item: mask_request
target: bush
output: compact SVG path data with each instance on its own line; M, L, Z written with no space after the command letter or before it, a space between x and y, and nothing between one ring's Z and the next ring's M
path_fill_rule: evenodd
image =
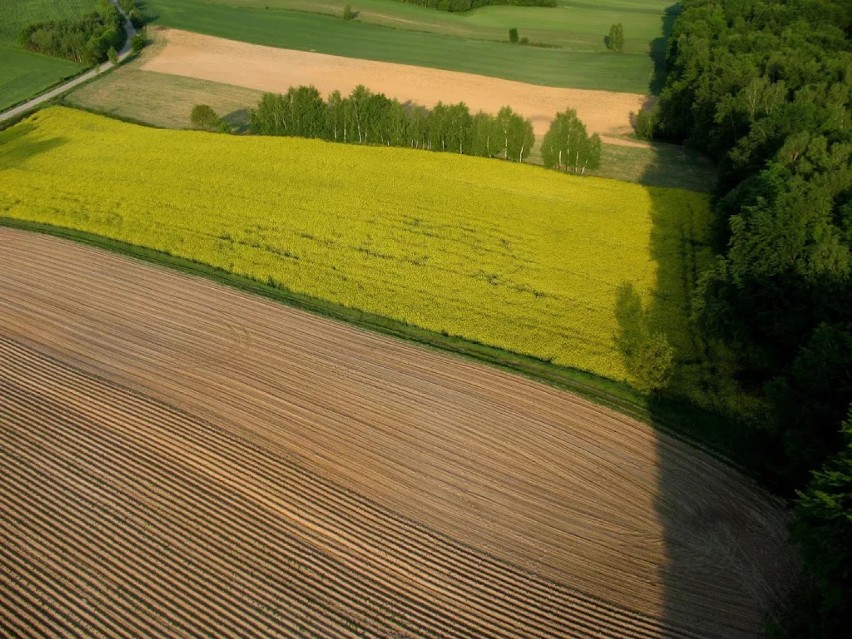
M674 363L674 350L663 334L653 333L641 344L634 362L633 372L636 379L635 384L641 391L652 392L664 388L671 374Z
M142 33L138 33L137 35L133 37L131 42L132 50L137 53L141 51L144 47L146 43L146 38Z
M351 4L346 4L343 10L343 19L347 21L351 20L355 18L355 13L352 9Z
M114 46L110 48L107 53L108 60L114 65L118 65L119 61L118 54Z
M219 117L213 109L209 105L199 104L194 106L191 112L190 119L193 126L206 130L217 130L220 125L220 121Z
M606 39L606 43L608 48L616 52L620 52L623 50L624 40L623 25L619 23L611 25L609 33Z
M519 38L518 37L518 29L516 28L510 28L509 31L509 38L510 42L515 43L517 43Z
M635 131L638 138L646 140L651 140L653 137L656 124L656 110L652 108L653 109L642 109L636 114L635 121Z
M144 24L144 19L141 13L138 9L135 8L128 12L128 16L131 23L136 30L140 29Z

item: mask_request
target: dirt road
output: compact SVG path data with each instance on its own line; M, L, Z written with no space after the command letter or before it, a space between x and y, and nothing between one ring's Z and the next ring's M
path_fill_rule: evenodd
M209 283L64 241L0 228L0 511L13 514L0 518L0 630L52 633L71 624L84 636L114 636L121 627L164 637L190 634L224 636L349 636L462 637L753 637L763 615L789 578L791 560L785 545L785 516L772 500L729 467L639 423L555 389L490 368L300 312Z
M556 113L574 107L590 132L600 134L607 143L634 146L644 145L618 137L632 133L630 114L640 110L647 97L635 94L547 87L459 72L261 46L172 29L159 32L166 44L142 66L143 70L174 74L272 92L286 92L291 86L312 85L325 95L337 89L346 95L359 84L396 99L430 107L439 101L452 103L464 101L473 113L480 110L493 114L506 104L533 121L535 136L544 136Z

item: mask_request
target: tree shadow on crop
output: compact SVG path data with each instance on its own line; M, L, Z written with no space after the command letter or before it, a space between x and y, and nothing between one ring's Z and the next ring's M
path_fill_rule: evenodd
M29 159L58 147L67 142L65 138L58 137L47 139L34 139L29 135L37 129L34 123L28 123L18 124L0 133L0 171L12 168L23 167Z
M646 393L647 417L656 429L656 491L653 500L661 538L647 543L661 543L664 560L658 567L652 587L659 589L662 620L668 628L664 636L727 637L759 636L766 616L786 589L794 561L786 543L785 516L773 498L731 466L737 466L772 487L773 477L761 473L761 448L755 429L724 415L730 369L725 354L702 338L693 318L700 276L713 259L710 243L711 220L707 196L688 195L679 190L645 186L650 209L650 257L657 271L651 290L639 289L635 281L627 280L613 292L617 330L612 340L621 354L632 384ZM668 158L654 157L645 170L644 181L663 182L657 173L675 170Z
M657 96L662 90L665 82L666 72L666 55L669 38L672 32L673 26L676 19L681 10L681 5L678 3L670 6L665 10L661 19L661 35L650 42L650 54L653 64L653 71L649 87L649 92Z

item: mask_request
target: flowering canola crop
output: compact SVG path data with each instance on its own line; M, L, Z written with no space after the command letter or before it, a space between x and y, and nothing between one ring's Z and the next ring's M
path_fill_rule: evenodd
M49 108L0 134L0 216L50 223L161 250L344 305L616 379L629 378L618 344L622 330L616 310L619 293L627 285L638 296L654 330L664 333L682 361L695 357L688 327L689 296L697 270L711 255L706 245L710 211L706 195L595 178L580 178L508 162L404 149L339 145L311 140L238 136L145 128L66 108Z

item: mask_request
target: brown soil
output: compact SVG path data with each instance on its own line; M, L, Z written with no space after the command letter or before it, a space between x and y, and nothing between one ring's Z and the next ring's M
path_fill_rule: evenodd
M762 616L788 582L792 561L785 544L785 515L774 501L731 468L640 423L533 381L278 305L200 280L61 240L0 228L0 608L0 634L58 636L76 626L79 636L195 636L446 637L750 637L758 634Z
M465 102L473 112L480 110L494 114L506 104L532 120L536 136L545 134L555 114L569 107L575 108L590 132L599 133L606 143L644 147L642 143L615 137L632 133L630 114L640 110L647 97L636 94L547 87L464 73L261 46L172 29L162 31L167 44L142 66L143 70L180 75L271 92L286 92L291 86L312 85L325 95L335 90L347 94L359 84L397 99L431 107L437 102Z

